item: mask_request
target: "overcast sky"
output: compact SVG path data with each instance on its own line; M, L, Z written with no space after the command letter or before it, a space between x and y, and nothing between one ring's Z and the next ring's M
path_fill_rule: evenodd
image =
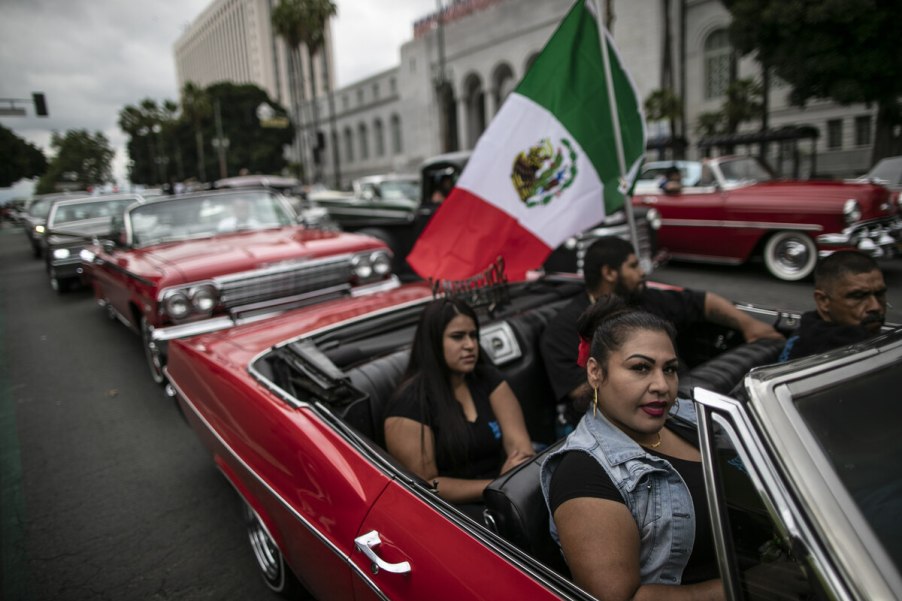
M0 0L0 98L29 99L16 105L26 108L27 117L0 117L0 123L47 152L52 131L79 129L104 132L118 153L113 168L118 179L125 177L124 135L116 125L119 111L127 104L136 104L145 98L178 100L172 45L184 29L213 0L154 0L146 3L133 0ZM333 25L337 85L342 86L398 64L400 45L411 38L413 21L435 9L435 0L335 0L339 15ZM50 117L35 117L30 98L35 91L45 92Z

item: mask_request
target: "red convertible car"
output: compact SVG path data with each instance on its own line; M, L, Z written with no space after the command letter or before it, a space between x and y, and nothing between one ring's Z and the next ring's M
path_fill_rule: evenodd
M361 295L399 284L391 272L391 253L381 241L364 236L312 229L298 223L298 218L285 197L266 189L244 189L236 191L203 193L161 199L130 207L113 227L109 238L84 249L81 254L85 278L90 282L100 306L141 335L154 381L162 383L167 340L178 337L225 328L293 307L346 295Z
M899 203L884 186L873 183L814 181L801 182L776 180L769 169L755 157L729 156L703 160L647 163L637 180L633 205L657 208L662 219L657 244L676 259L740 265L754 257L761 257L770 273L781 280L800 280L812 273L818 257L840 249L858 249L877 258L895 257L899 254L902 229ZM682 171L683 190L679 193L665 194L655 183L673 165Z
M266 586L290 598L301 585L316 599L394 599L458 601L464 599L591 599L570 580L568 569L548 532L548 512L539 490L538 467L543 455L499 477L485 492L484 520L472 519L436 495L431 485L406 470L385 451L381 412L404 370L419 312L433 296L427 284L413 283L363 298L344 298L278 315L266 321L170 342L167 374L182 411L244 503L248 537ZM892 521L902 498L902 413L891 395L865 393L901 385L902 334L888 334L875 343L753 373L734 396L725 396L750 368L776 360L781 343L740 344L725 331L711 331L707 341L734 341L723 348L708 344L709 359L700 361L681 385L683 395L696 393L701 421L702 453L721 571L729 599L896 599L900 590L899 520ZM552 395L537 348L542 327L582 287L549 278L486 291L479 303L468 289L468 300L480 307L482 349L506 376L523 407L530 434L541 445L554 445ZM788 333L796 316L758 309L755 313ZM853 440L882 446L891 461L855 452ZM868 434L848 436L844 425L867 428Z

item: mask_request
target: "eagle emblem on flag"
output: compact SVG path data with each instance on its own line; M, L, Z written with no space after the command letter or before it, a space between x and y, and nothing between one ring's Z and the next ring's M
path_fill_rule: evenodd
M577 174L576 159L577 155L570 141L563 137L556 148L550 138L543 138L538 144L518 153L513 163L511 175L512 182L520 198L527 207L543 206L547 204L572 184Z

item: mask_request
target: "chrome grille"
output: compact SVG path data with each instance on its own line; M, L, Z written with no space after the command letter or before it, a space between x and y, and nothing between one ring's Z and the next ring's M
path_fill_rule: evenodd
M249 272L216 281L220 290L220 298L223 305L229 310L252 304L274 301L335 286L349 285L352 275L352 269L348 257L341 260L300 264L293 266Z

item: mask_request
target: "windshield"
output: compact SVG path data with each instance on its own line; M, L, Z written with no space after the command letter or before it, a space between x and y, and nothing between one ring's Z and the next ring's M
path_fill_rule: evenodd
M724 179L724 184L731 185L757 183L771 181L773 176L769 169L753 157L741 157L718 163Z
M46 218L53 203L53 199L43 199L33 202L28 208L28 213L32 216L38 218Z
M415 180L389 180L381 183L378 187L378 196L385 200L400 200L404 199L415 200L419 198L419 182Z
M142 246L169 241L208 237L232 232L264 229L290 225L296 222L294 216L278 196L262 190L185 197L149 203L134 208L128 212L132 244Z
M795 399L797 408L849 493L896 565L902 567L902 521L898 517L902 511L902 406L892 391L902 388L902 371L894 364L886 368L857 376L825 389Z
M894 157L881 160L871 171L867 177L871 179L881 180L893 185L897 185L902 184L902 157Z
M125 199L106 200L69 204L58 204L53 214L50 225L55 226L90 219L109 218L115 215L121 215L127 207L135 202L135 198L123 198Z

